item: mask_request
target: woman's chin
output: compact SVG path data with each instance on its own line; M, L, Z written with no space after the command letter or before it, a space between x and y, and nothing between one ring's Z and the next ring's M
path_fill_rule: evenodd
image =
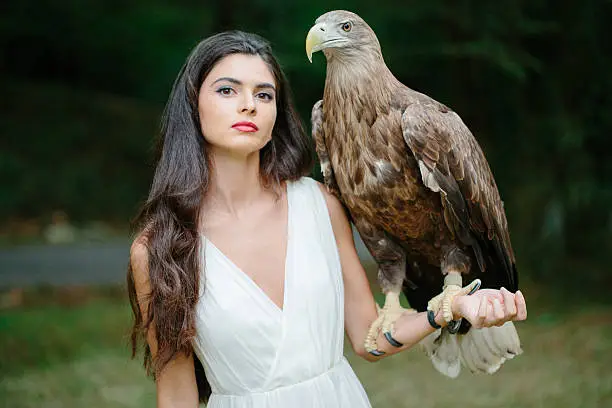
M249 139L247 138L234 138L231 143L220 145L214 145L214 150L221 152L225 152L225 154L230 154L233 156L243 156L247 157L255 153L260 151L265 145L261 140L257 140L254 138Z

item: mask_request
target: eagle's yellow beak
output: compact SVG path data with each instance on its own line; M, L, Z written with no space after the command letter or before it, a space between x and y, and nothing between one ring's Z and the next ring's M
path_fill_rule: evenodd
M310 30L306 38L306 53L309 60L312 64L312 54L322 49L321 45L326 39L325 25L323 23L319 23L314 25Z

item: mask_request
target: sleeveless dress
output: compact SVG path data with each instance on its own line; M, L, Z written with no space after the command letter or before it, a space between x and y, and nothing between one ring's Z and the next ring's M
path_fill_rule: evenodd
M288 238L286 254L283 309L279 308L248 275L243 272L210 241L203 237L202 244L205 266L205 282L196 311L196 335L193 341L194 351L202 363L212 389L207 408L310 408L337 407L353 408L370 407L366 393L343 354L344 330L344 294L340 261L325 199L316 182L308 177L287 184L288 210Z

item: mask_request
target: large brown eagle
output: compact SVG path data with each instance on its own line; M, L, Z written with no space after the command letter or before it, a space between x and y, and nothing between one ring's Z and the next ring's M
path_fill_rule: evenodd
M423 94L406 87L395 78L384 62L379 42L373 30L356 14L345 11L332 11L319 17L307 35L306 50L310 61L314 52L323 51L327 60L327 72L323 99L315 104L312 113L312 128L325 184L344 204L356 229L379 266L378 279L386 298L379 320L373 324L366 340L366 350L376 354L376 340L380 326L391 344L397 344L391 335L394 321L399 315L399 295L403 291L412 307L419 311L443 309L445 319L451 324L424 341L425 350L438 370L453 377L459 374L461 362L473 371L494 373L505 360L521 352L518 336L511 321L500 328L470 329L468 322L453 322L450 301L461 290L463 279L480 279L484 288L506 288L513 292L517 290L517 273L503 205L493 175L479 145L459 116L446 106Z

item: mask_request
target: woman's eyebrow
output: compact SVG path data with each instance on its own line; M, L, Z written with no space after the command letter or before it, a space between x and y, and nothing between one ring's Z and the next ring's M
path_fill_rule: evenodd
M221 77L214 81L211 85L213 85L217 83L222 81L226 81L237 85L242 85L242 82L236 79L229 77Z
M217 83L222 81L226 81L237 85L241 85L244 84L240 81L234 78L228 77L221 77L214 81L211 85L211 86ZM272 91L277 91L274 85L270 83L264 82L265 83L260 83L256 85L256 89L267 88L274 90Z
M272 89L275 93L276 91L276 90L275 86L269 83L261 83L256 86L257 89L266 88Z

